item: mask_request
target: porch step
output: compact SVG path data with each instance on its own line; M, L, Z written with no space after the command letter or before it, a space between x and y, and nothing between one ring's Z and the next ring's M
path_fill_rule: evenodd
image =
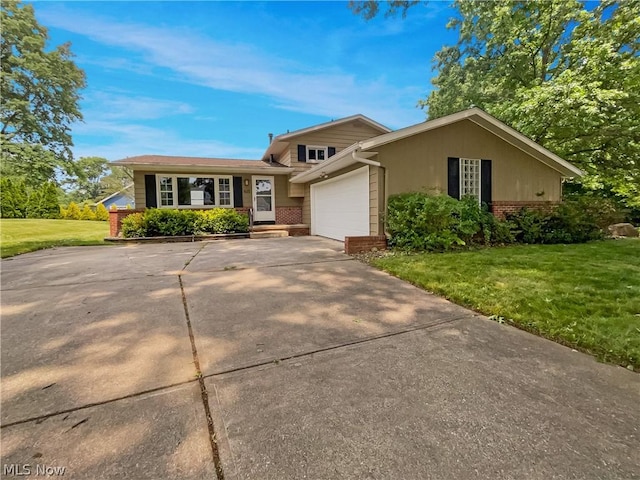
M250 233L250 239L269 238L289 237L289 232L285 230L267 230L263 231L254 231Z

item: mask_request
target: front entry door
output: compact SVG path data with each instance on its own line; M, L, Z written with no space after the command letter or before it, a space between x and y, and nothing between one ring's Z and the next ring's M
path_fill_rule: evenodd
M274 188L274 176L252 176L253 188L253 199L254 221L261 222L275 221Z

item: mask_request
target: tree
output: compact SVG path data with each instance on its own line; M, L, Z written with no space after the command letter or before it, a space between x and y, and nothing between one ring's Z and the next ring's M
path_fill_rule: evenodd
M102 179L109 170L107 159L100 157L82 157L75 162L75 170L76 176L66 182L73 185L73 189L72 196L75 201L95 200L99 198L103 193Z
M640 206L640 35L640 3L636 0L620 2L609 0L600 3L590 10L576 0L543 2L458 0L454 4L460 15L446 26L459 30L459 40L456 46L445 46L435 57L436 76L432 81L436 88L422 104L431 119L476 105L586 171L585 184L591 188L607 190L626 198L628 204Z
M28 197L27 206L27 218L43 218L54 219L60 217L60 207L58 201L58 189L54 182L47 182L36 189L32 190Z
M380 6L381 2L377 0L368 0L362 1L354 0L350 0L348 6L353 12L355 14L361 16L366 20L370 20L377 16L380 12ZM421 3L420 0L388 0L385 2L386 6L385 17L391 17L395 16L400 12L403 18L405 17L408 9L415 5Z
M25 218L26 214L28 197L26 187L23 181L19 179L11 179L3 176L0 180L0 217L5 218Z
M69 43L47 50L48 35L47 30L36 22L33 6L14 1L6 1L0 5L0 18L2 25L0 52L0 96L2 100L0 108L0 146L2 150L3 170L25 176L29 182L41 182L43 178L53 181L56 168L72 169L72 152L71 124L82 119L78 104L80 99L79 91L86 86L84 72L75 66Z
M109 213L104 204L100 203L96 206L95 215L95 219L99 221L109 221Z

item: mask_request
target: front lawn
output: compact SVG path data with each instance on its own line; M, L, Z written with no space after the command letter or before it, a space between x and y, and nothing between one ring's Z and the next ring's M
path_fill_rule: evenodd
M9 257L19 254L57 246L88 245L96 245L104 243L103 239L109 234L109 222L95 221L63 220L29 219L0 219L0 252L2 258Z
M374 265L400 278L503 322L509 323L580 350L594 354L601 360L640 369L640 239L600 241L574 245L522 245L455 253L433 253L410 255L397 254L372 260Z

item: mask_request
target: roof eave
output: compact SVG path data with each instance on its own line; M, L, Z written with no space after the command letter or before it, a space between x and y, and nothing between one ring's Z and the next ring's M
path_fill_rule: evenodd
M150 171L152 170L166 172L184 172L188 173L195 172L200 172L204 173L211 172L230 172L264 174L264 173L275 174L286 174L294 172L293 168L289 167L251 166L217 165L182 164L142 163L123 163L111 162L116 165L125 166L135 171Z

